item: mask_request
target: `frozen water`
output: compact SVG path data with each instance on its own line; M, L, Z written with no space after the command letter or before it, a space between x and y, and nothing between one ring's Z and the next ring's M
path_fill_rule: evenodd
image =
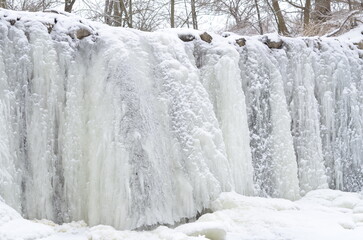
M120 229L132 229L161 224L173 224L215 206L210 204L221 192L234 191L241 194L284 198L295 200L312 190L329 187L346 191L361 191L363 186L363 68L362 53L347 39L314 38L300 39L282 38L283 46L279 49L271 49L258 37L248 37L244 47L235 45L236 34L225 38L215 35L211 44L201 41L198 31L168 30L151 33L105 26L72 16L52 13L22 13L0 10L0 194L7 204L27 218L49 219L58 223L83 220L92 226L99 224L108 224ZM345 228L354 228L354 220L362 219L363 205L356 206L349 199L341 198L333 203L342 210L354 206L355 218L340 224ZM208 228L192 227L186 230L220 236L224 232L213 224ZM178 38L178 34L193 34L196 40L185 43ZM41 236L52 234L45 227ZM274 41L279 41L278 35L268 35ZM80 37L80 32L90 33L87 37ZM99 227L94 232L105 230Z

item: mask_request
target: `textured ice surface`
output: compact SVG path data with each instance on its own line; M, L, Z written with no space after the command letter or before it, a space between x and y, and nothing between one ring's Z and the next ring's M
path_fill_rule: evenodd
M132 229L159 224L173 224L185 218L195 217L224 191L234 191L241 194L297 199L311 190L330 187L347 191L361 191L363 184L363 84L362 53L347 39L312 38L304 39L281 38L284 43L281 49L270 49L257 37L248 38L244 47L235 45L235 34L225 38L215 35L211 44L202 41L197 31L168 30L151 33L100 25L68 14L42 13L22 13L0 10L0 194L8 204L27 218L49 219L59 223L82 220L91 225L108 224L120 229ZM196 40L185 43L178 38L178 33L195 35ZM77 39L80 31L90 32L88 37ZM361 212L361 206L354 211ZM279 39L274 34L272 40ZM341 205L346 206L343 198ZM355 219L363 218L358 214Z
M2 110L0 114L2 136L1 140L2 167L0 191L5 201L29 218L45 218L60 222L75 220L85 220L92 225L101 223L129 229L160 223L172 224L182 218L195 216L223 191L235 190L242 193L253 193L252 169L246 124L241 124L241 130L236 133L231 130L238 122L228 123L225 131L221 128L208 94L203 85L193 54L175 34L151 33L104 27L97 30L99 37L94 35L82 40L72 39L75 19L56 14L49 14L50 19L25 14L13 25L9 22L17 13L4 11L0 26L1 97ZM245 109L243 94L240 88L237 92L238 109ZM246 121L246 111L240 111L239 119ZM57 21L49 35L47 26L54 23L56 17ZM237 143L233 142L230 134L239 136ZM234 84L239 85L238 78L233 78Z

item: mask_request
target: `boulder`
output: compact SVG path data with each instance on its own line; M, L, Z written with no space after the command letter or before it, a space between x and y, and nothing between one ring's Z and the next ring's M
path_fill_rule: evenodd
M75 34L77 39L81 39L80 40L91 35L91 33L88 29L84 28L79 28L78 31L77 29Z
M201 40L202 40L208 43L211 43L213 38L212 37L211 35L210 35L206 32L202 33L200 36Z
M363 50L363 40L359 41L361 42L355 43L353 44L356 45L357 48L361 50Z
M44 24L47 28L49 35L52 31L54 26L54 24L47 23L45 24Z
M246 42L246 39L244 38L240 38L235 40L238 46L239 45L241 47L245 46Z
M278 49L282 48L283 42L280 38L276 39L272 39L267 36L263 36L262 41L265 44L271 49Z
M185 42L189 42L195 40L195 36L191 34L178 34L178 36L181 40Z

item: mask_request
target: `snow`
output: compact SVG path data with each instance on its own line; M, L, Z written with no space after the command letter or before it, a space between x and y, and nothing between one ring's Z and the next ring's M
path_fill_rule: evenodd
M50 236L54 232L52 228L45 225L35 223L27 220L21 219L16 219L1 225L0 228L0 235L1 239L7 240L18 239L30 240L33 239L41 239Z
M184 224L174 229L176 230L176 231L185 233L186 235L191 236L204 236L208 239L215 240L224 240L226 236L226 232L223 227L223 223L221 222L213 221L211 222L196 222L192 223Z
M3 224L13 220L21 218L20 214L18 213L13 209L5 204L1 198L0 199L0 225L4 225Z
M363 198L362 194L356 193L347 193L339 191L327 190L317 190L308 193L304 198L294 202L283 199L266 199L255 197L247 197L232 193L223 193L213 204L212 208L215 213L203 215L197 222L219 221L223 223L227 232L227 239L360 239L363 230L361 221L354 212L355 207L361 205ZM341 210L342 207L346 208L346 212Z
M63 13L24 13L0 10L0 195L12 209L0 203L0 233L1 239L146 239L203 239L202 234L209 238L244 239L338 239L348 237L356 240L362 233L363 206L361 194L319 189L329 188L360 192L363 186L363 63L361 53L354 44L360 36L356 31L338 38L285 38L273 34L246 38L246 45L241 47L236 44L237 34L212 35L212 43L203 42L200 31L173 29L149 33L106 26ZM159 227L152 231L119 231L129 229L148 229L161 225L171 225L194 218L206 209L212 209L213 213L203 215L197 221L174 228ZM266 46L266 38L272 41L282 40L283 45L277 48ZM195 41L183 42L178 38L181 33L195 36ZM20 214L28 219L47 219L65 225L58 225L48 221L32 221L21 219ZM76 38L80 30L84 30L89 36Z
M340 39L349 40L349 41L358 43L358 42L362 41L363 37L363 25L360 25L348 32L343 34L344 35L339 36Z
M359 240L363 233L363 193L350 193L325 189L312 191L300 200L292 201L284 199L272 198L251 197L240 195L234 192L222 193L212 204L212 213L203 214L196 222L183 224L173 229L163 226L150 231L118 231L109 226L101 225L89 228L84 222L74 222L67 224L57 225L49 221L31 221L18 218L0 224L0 236L2 240L28 240L32 239L43 240L84 240L88 239L97 240L142 239L161 240L192 240L203 239L220 240L253 239L275 240L279 239L308 240L334 239ZM9 211L10 208L1 203L0 212Z

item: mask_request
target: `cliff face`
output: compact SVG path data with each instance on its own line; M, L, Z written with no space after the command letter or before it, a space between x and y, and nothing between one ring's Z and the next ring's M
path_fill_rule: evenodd
M295 199L313 189L328 187L348 191L360 191L363 185L363 67L362 52L348 39L314 38L301 39L279 38L273 35L246 38L230 35L224 37L183 30L172 30L149 33L133 30L108 27L69 15L50 13L20 13L0 10L0 194L8 204L29 218L46 218L61 222L73 220L85 220L90 224L108 224L123 229L130 229L162 223L170 224L194 216L205 208L223 191L234 191L248 195L259 195Z

